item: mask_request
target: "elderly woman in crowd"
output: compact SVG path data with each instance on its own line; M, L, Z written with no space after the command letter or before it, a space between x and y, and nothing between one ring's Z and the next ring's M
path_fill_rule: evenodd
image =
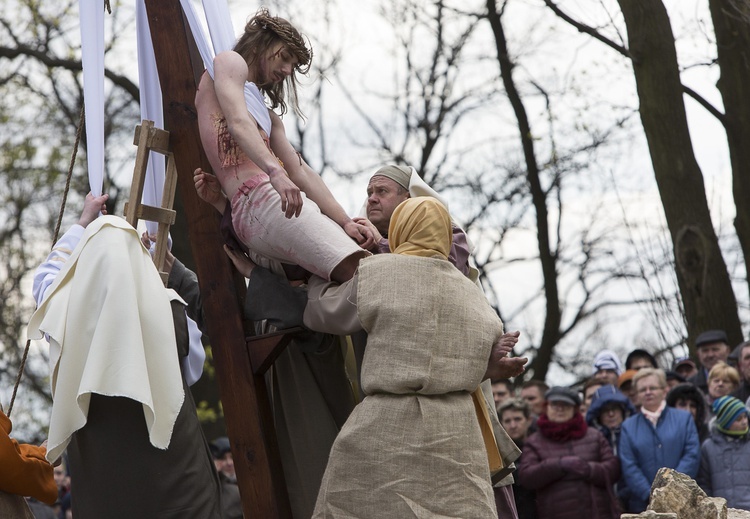
M723 362L718 362L710 371L708 377L708 403L711 404L720 397L729 395L735 391L739 386L740 382L739 372L733 367Z
M523 461L520 465L518 476L520 484L537 491L537 510L539 519L594 518L619 518L619 512L612 485L619 477L619 462L604 436L594 429L588 427L580 411L581 400L576 392L568 388L553 387L544 395L547 402L547 412L541 415L537 421L538 431L530 436L524 446Z
M658 470L663 467L671 468L695 478L698 470L700 446L696 427L692 415L688 412L666 406L667 383L664 371L657 369L643 368L634 377L634 386L638 394L641 405L641 412L630 417L622 425L619 454L622 466L622 475L630 491L629 511L638 513L645 510L649 500L651 485Z

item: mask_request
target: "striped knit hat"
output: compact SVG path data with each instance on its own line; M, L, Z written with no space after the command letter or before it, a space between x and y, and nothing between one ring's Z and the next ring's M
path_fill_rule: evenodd
M716 416L716 423L717 427L721 432L734 435L738 433L745 433L748 431L730 431L728 430L734 421L744 413L748 413L748 410L740 400L731 396L724 396L717 399L713 402L713 411Z

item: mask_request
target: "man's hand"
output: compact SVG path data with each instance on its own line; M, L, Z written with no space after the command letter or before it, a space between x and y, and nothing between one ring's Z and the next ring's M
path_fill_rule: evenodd
M224 244L224 249L237 270L246 278L249 278L253 270L257 265L242 253L234 250L225 245Z
M269 176L272 187L277 191L281 198L281 209L285 214L286 218L298 217L301 212L303 203L299 187L289 178L283 170L270 173Z
M152 258L153 259L156 250L152 250L152 244L156 242L157 236L149 234L147 231L144 231L141 236L141 241L143 245L148 251ZM169 249L168 246L165 254L164 267L165 273L169 274L174 264L175 257Z
M85 198L84 205L78 224L85 228L86 227L99 216L99 212L106 216L107 213L106 206L105 204L109 197L108 193L95 197L90 191Z
M362 248L368 248L366 250L376 251L379 244L383 237L373 223L368 219L364 217L356 217L352 219L356 223L364 226L372 233L373 239L372 245L368 247L365 247L365 245L361 244Z
M528 362L528 358L508 357L517 343L520 335L520 331L514 331L502 335L493 345L484 379L501 379L515 377L523 373L525 364Z
M197 168L194 172L194 183L196 191L199 197L206 202L216 207L225 204L226 197L222 191L218 180L216 176L208 172L204 172L201 168Z
M348 236L354 239L360 246L362 248L366 250L372 250L377 244L371 229L367 226L354 220L350 220L342 226Z

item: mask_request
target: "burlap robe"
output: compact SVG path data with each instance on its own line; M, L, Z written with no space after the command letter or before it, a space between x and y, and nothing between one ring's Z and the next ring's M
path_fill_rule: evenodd
M493 342L502 332L502 324L479 289L447 261L390 254L364 259L359 268L358 312L361 323L369 335L362 367L362 386L367 396L355 409L334 443L318 497L314 518L383 518L426 517L488 519L497 518L486 454L470 393L477 388L485 371Z

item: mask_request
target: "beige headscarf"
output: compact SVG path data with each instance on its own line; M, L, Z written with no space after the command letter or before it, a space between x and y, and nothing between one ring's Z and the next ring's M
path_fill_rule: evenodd
M386 165L377 170L373 175L373 177L378 176L383 176L392 180L401 186L405 190L409 191L410 185L410 181L412 174L412 168L404 166L390 165Z
M450 217L446 208L438 201L431 197L410 198L403 202L394 210L389 227L389 236L392 253L426 257L441 257L446 260L449 254L452 241L452 227Z

